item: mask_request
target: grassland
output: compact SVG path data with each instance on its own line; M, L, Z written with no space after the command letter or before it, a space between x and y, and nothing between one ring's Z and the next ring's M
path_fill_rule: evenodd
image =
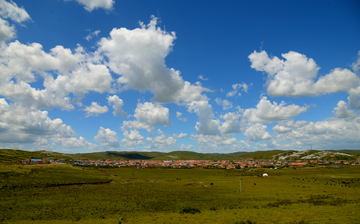
M73 167L69 165L37 165L33 166L0 166L0 222L5 223L142 223L360 223L360 166L349 166L338 169L311 167L299 169L264 170L258 169L254 171L244 170L208 169L172 169L156 168L152 169L118 168ZM270 177L259 177L263 172L267 172ZM241 180L241 194L240 191L240 176Z

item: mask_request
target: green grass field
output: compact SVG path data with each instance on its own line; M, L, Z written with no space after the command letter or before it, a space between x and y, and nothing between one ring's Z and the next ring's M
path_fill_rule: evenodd
M142 223L360 223L360 166L350 166L338 169L324 168L315 167L311 168L271 170L271 169L250 171L217 169L169 169L159 168L153 169L72 167L68 165L56 166L1 166L0 195L0 222L5 223ZM268 172L269 177L257 177L264 172ZM242 192L240 194L240 176Z

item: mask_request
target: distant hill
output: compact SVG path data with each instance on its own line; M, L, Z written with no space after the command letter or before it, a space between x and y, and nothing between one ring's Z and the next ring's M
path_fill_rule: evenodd
M111 151L81 154L76 154L72 155L73 158L78 159L104 159L102 160L111 159L121 159L128 160L132 159L143 160L235 160L243 158L266 159L271 159L275 155L283 151L279 150L273 150L271 151L243 152L237 152L224 154L220 153L200 153L189 151L173 151L168 153L162 152L130 152L126 151L120 152Z
M70 155L58 153L57 152L37 151L33 151L35 152L21 150L7 149L0 149L0 163L3 164L12 164L21 163L22 160L27 159L40 159L44 158L57 159L70 159L71 157Z
M32 152L20 150L6 149L0 149L0 163L10 164L19 163L24 159L41 158L45 158L74 160L78 159L115 160L188 160L236 160L248 158L259 159L280 159L284 160L307 159L354 159L360 157L360 150L329 150L325 151L313 150L301 151L287 150L289 151L278 150L247 152L221 153L201 153L189 151L157 152L117 151L112 151L88 153L68 154L64 154L55 152L41 151Z

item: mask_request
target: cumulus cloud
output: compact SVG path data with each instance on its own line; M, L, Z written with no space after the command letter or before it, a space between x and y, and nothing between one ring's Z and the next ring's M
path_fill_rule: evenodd
M187 146L183 144L179 144L181 145L177 148L182 149L191 150L194 146L193 145L189 145Z
M81 135L78 139L73 137L69 138L63 138L53 139L52 141L58 145L64 147L68 149L85 149L93 151L94 150L97 148L97 145L89 142L85 140Z
M74 0L76 1L80 4L84 5L84 8L88 11L90 12L94 10L95 9L102 8L107 10L111 10L112 9L115 2L114 0ZM64 0L67 1L72 1L70 0Z
M294 129L297 128L299 128L309 123L310 122L304 121L299 121L295 122L292 120L288 120L284 121L279 121L278 124L273 127L272 130L277 131L279 133L284 133L289 132Z
M159 128L158 131L159 135L154 137L155 138L148 137L147 140L149 142L150 146L150 148L163 149L168 148L174 145L176 145L177 141L174 137L170 137L172 136L166 137L166 136Z
M210 150L217 152L217 151L221 150L221 152L227 151L229 152L237 150L242 150L251 149L250 145L246 142L242 140L238 141L234 136L230 134L224 135L202 135L204 134L194 135L192 134L190 137L191 140L194 140L198 142L199 148L200 153L202 151L207 152Z
M190 112L194 112L198 115L199 119L200 120L196 122L195 130L196 129L198 134L211 135L221 134L220 133L219 129L220 125L220 121L217 119L213 119L214 115L212 110L212 106L207 102L209 101L192 101L192 102L188 104L188 111Z
M195 129L196 129L198 134L203 135L217 135L222 136L231 133L239 133L243 131L243 126L246 125L244 120L240 121L239 119L243 110L241 108L237 108L240 110L235 112L231 112L218 116L225 121L221 121L215 118L212 110L212 106L206 101L195 101L188 104L188 112L194 112L198 115L199 119L196 123Z
M270 58L265 51L258 52L254 51L249 57L251 63L251 67L258 71L262 71L268 74L266 83L267 93L271 96L286 96L290 97L309 96L316 96L330 93L334 93L344 91L348 91L352 88L359 86L360 80L358 76L353 72L347 69L335 68L328 74L318 78L318 71L320 68L312 58L308 58L304 55L296 52L291 51L281 55L285 60L280 59L277 57Z
M293 104L286 106L286 103L283 101L279 104L275 102L271 103L264 95L260 101L255 108L246 109L244 112L243 117L247 118L249 122L258 123L271 123L276 121L285 120L297 116L302 113L308 111L308 106L301 107Z
M335 117L340 118L352 118L357 117L357 114L353 111L348 109L347 104L347 103L341 100L340 100L337 105L337 107L335 107L333 112Z
M9 26L11 25L7 22L9 21L3 20L1 17L0 19L0 44L3 41L14 38L16 34L14 26Z
M360 109L360 86L356 87L358 88L353 88L349 90L349 94L348 99L350 108L356 109Z
M132 121L124 121L123 124L122 129L126 128L133 129L146 129L149 131L155 127L155 126L160 125L167 127L171 126L171 121L169 117L169 109L157 103L146 102L144 103L138 103L135 112L134 117L138 120Z
M144 142L142 140L136 141L130 140L126 138L125 138L121 140L121 143L122 147L130 151L136 151L140 148L137 148L141 145L144 145ZM146 146L145 147L146 149Z
M257 123L247 127L244 133L245 137L246 135L247 140L255 142L253 141L256 141L267 140L271 138L271 136L266 130L267 126L259 123Z
M93 116L98 116L100 114L108 112L108 110L107 106L102 106L98 105L98 103L97 102L93 102L92 101L91 106L87 107L83 110L87 112L86 117Z
M330 149L329 146L332 148L347 148L354 149L358 148L358 143L360 139L359 135L360 127L360 120L358 116L354 119L346 119L342 118L336 119L331 119L323 121L313 122L306 122L306 124L293 129L287 132L281 133L276 136L276 140L282 142L293 142L293 147L303 149L308 148L311 143L314 149Z
M139 132L140 131L134 130L130 130L130 132L129 132L126 130L124 130L123 133L124 137L129 140L133 141L137 141L145 139L144 138Z
M237 84L233 84L232 86L233 90L229 92L228 92L226 96L228 97L232 97L236 95L241 96L241 93L238 92L241 90L247 93L248 92L248 88L254 84L250 83L248 86L248 84L242 82L242 83Z
M181 133L179 134L173 134L173 137L176 138L181 138L179 139L187 137L187 133Z
M239 133L243 131L243 126L239 120L239 119L241 116L242 115L238 112L230 112L223 115L221 115L220 118L225 120L225 123L224 121L219 129L222 134L237 133Z
M16 22L20 23L29 19L30 19L30 17L26 11L25 9L21 8L18 7L16 3L12 1L10 2L4 1L6 0L1 0L0 3L0 16L4 18L4 19L8 19L9 18Z
M32 143L39 145L50 139L53 142L57 142L61 145L68 148L74 148L76 145L72 147L65 142L73 141L78 142L74 140L75 131L71 127L64 124L62 120L58 118L54 119L48 118L48 111L39 111L41 110L32 111L14 104L8 104L5 99L1 98L0 101L0 142L4 144L21 143L21 144ZM93 149L93 145L84 140L81 137L77 140L84 143L84 148Z
M120 148L120 142L116 132L111 130L108 128L106 128L100 127L97 134L94 138L94 140L100 143L100 147L104 149L112 149L112 150Z
M0 87L0 94L13 101L21 104L22 106L31 107L35 109L51 109L54 107L59 107L63 110L74 110L71 100L75 102L85 96L89 91L93 91L101 93L113 91L111 87L112 77L109 71L105 65L97 64L95 56L85 53L82 47L78 46L74 52L61 46L57 46L48 53L44 52L41 45L36 43L24 45L16 40L8 45L3 45L0 49ZM37 81L38 76L35 74L41 74L44 79L43 85L45 89L37 89L32 87L29 83ZM46 71L53 71L57 76L55 79L52 74ZM75 100L69 97L70 93L74 94Z
M208 98L201 93L209 90L201 86L199 82L192 84L182 79L180 72L172 68L168 68L165 64L165 57L169 54L172 49L173 43L176 37L174 32L169 33L160 29L157 25L157 18L154 16L148 25L140 23L141 27L133 30L129 30L125 28L118 29L114 28L110 33L110 38L102 38L99 42L99 52L107 57L109 66L111 70L121 76L117 80L120 85L122 90L133 89L142 92L150 91L154 94L153 101L162 102L179 102L181 101L188 102L192 100L200 100Z
M356 61L356 63L355 61L352 65L352 68L354 72L358 72L360 68L360 51L358 51L358 57Z
M107 97L108 103L110 106L111 104L113 105L112 107L114 111L113 110L113 115L116 116L120 115L122 117L126 118L129 116L123 111L122 107L124 104L123 100L118 97L117 95L112 95L114 96L109 96Z
M215 101L217 104L218 105L222 105L223 109L223 110L227 110L233 108L233 106L232 102L229 101L225 99L225 100L220 99L222 98L216 98Z

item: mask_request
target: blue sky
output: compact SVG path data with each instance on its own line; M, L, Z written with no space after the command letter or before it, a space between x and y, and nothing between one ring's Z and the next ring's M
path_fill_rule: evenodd
M0 147L28 150L45 150L72 153L103 151L161 151L166 152L180 150L221 153L278 149L289 150L324 149L359 149L360 135L360 41L360 3L356 1L131 1L105 0L0 0Z

